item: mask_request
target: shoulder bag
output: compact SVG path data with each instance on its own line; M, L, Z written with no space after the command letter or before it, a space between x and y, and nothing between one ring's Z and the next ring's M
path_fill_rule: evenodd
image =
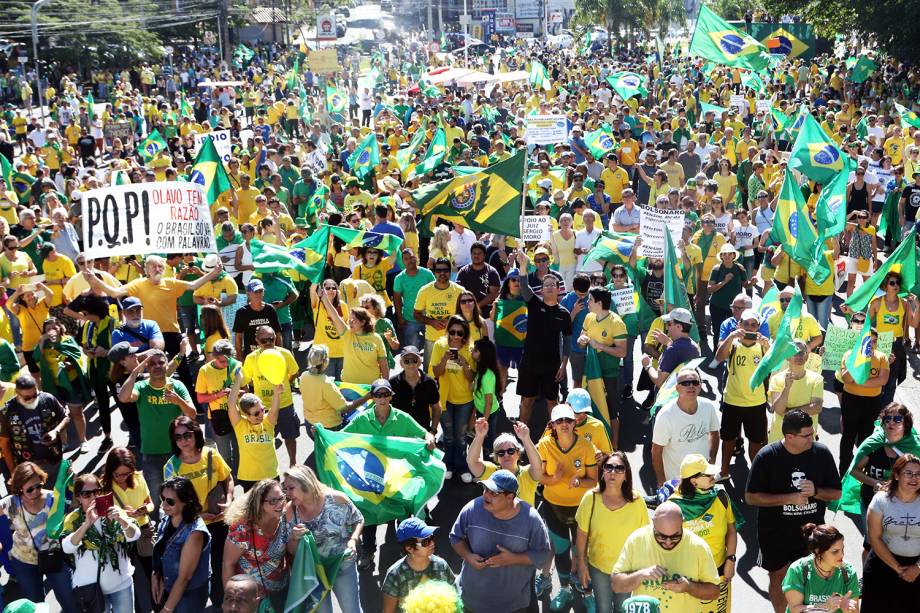
M58 544L58 547L50 546L47 550L39 549L35 544L34 537L24 512L24 505L20 496L19 499L19 505L23 521L29 533L31 541L37 552L39 569L44 575L48 575L59 572L64 568L65 554ZM49 539L49 546L52 542Z
M204 511L208 513L218 515L223 513L224 509L219 506L226 503L227 494L224 485L225 481L219 481L213 488L208 491L204 507ZM207 453L206 472L207 486L210 488L213 475L213 450L209 449Z

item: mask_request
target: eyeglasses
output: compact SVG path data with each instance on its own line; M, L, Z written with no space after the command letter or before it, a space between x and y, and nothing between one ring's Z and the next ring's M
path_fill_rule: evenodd
M449 336L458 337L465 337L465 333L462 329L460 330L455 329L448 332Z
M496 450L495 453L496 457L512 456L518 453L518 448L511 448Z
M916 471L912 471L904 470L901 472L901 476L910 479L916 478L920 478L920 472Z
M185 440L189 440L193 439L195 435L194 432L187 431L185 432L175 433L173 440L177 442Z
M701 381L698 379L690 380L679 381L678 384L683 387L692 387L701 385Z
M23 492L27 494L30 494L37 489L39 490L43 488L45 485L44 481L34 485L27 488L24 488Z
M654 532L655 539L660 541L675 542L679 542L682 538L682 531L674 534L664 534L656 530Z
M282 496L272 498L263 500L265 503L271 506L276 506L280 503L285 502L286 498L283 494Z
M392 396L393 395L391 392L385 391L380 391L382 392L378 392L371 394L375 398L387 398Z
M623 473L627 472L626 471L626 466L623 464L610 464L608 463L603 465L603 472Z
M467 299L462 299L459 301L461 305L462 304L472 304L476 302L475 299L469 298Z
M572 418L565 417L567 418L560 418L554 421L554 423L559 424L572 424L576 421Z
M434 536L429 536L421 539L419 539L415 542L416 547L427 547L431 545L434 541Z
M174 506L177 502L177 500L173 498L166 496L161 496L161 502L163 505Z
M896 423L903 423L903 416L898 414L899 415L886 415L882 417L882 422L886 424L891 422Z
M76 495L81 498L85 499L95 497L100 490L101 489L83 490Z
M126 479L127 478L134 474L134 471L119 471L121 472L117 472L113 473L113 477L118 480Z
M716 223L713 221L707 220L705 220L701 222L704 225L713 225Z

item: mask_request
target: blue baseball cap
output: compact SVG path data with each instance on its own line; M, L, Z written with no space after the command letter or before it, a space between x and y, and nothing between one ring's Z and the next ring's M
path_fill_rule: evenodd
M482 485L494 493L508 493L517 494L519 486L517 478L514 474L507 470L502 469L496 471L487 479L481 482Z
M566 403L570 405L575 413L590 413L592 409L590 393L586 390L582 388L576 388L570 392L566 399Z
M142 302L138 298L134 297L128 297L121 299L121 306L122 310L125 310L138 307L143 307Z
M414 517L410 517L400 522L396 531L397 541L401 543L413 539L421 539L432 535L438 528L430 526L418 518Z

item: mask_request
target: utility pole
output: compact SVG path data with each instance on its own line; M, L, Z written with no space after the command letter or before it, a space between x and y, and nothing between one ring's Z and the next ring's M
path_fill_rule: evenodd
M427 5L427 21L429 38L429 42L435 40L435 37L433 27L433 21L432 0L428 0Z
M33 54L35 65L35 73L36 87L38 94L40 115L43 126L45 117L44 106L44 94L42 90L40 74L38 50L38 38L37 19L38 13L42 8L52 0L36 0L31 9L31 26L33 49Z
M231 52L229 35L228 12L227 4L229 0L220 0L220 16L218 21L219 31L219 37L221 41L221 58L229 63Z

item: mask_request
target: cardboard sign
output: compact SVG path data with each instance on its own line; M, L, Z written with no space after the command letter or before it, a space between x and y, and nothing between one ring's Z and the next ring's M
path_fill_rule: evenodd
M756 112L765 112L765 115L771 116L771 109L772 103L768 100L756 100Z
M840 369L843 356L846 352L852 350L862 330L846 328L830 324L826 332L823 345L824 349L821 366L822 370L836 371ZM876 350L886 355L890 354L893 341L893 333L889 331L879 334Z
M550 216L528 215L522 218L522 240L526 242L531 241L544 242L550 240L551 230L551 225Z
M195 153L197 155L204 140L209 139L213 141L216 149L222 160L226 166L232 156L231 136L229 130L220 130L202 134L194 133Z
M104 136L107 140L112 140L118 137L124 145L133 133L133 128L129 122L122 121L108 124L104 126L103 130Z
M612 301L615 306L616 313L621 316L636 312L635 301L635 293L633 288L628 287L621 289L611 291L611 295Z
M216 252L216 245L207 198L202 185L189 182L156 182L115 186L91 190L83 194L83 237L86 256L90 258L158 253L185 253Z
M675 246L681 240L684 226L684 212L680 210L669 210L640 206L640 232L641 242L639 256L663 258L665 245L664 238L665 229L670 232L672 242Z
M337 49L333 48L328 48L312 51L308 57L310 69L315 73L320 74L330 74L335 73L341 70L338 59Z
M730 96L730 106L736 108L738 111L739 115L747 115L747 111L748 107L746 99L743 95L734 94Z
M568 120L564 114L555 114L551 115L531 115L526 118L526 128L525 137L528 145L542 145L562 143L567 142L568 138Z

